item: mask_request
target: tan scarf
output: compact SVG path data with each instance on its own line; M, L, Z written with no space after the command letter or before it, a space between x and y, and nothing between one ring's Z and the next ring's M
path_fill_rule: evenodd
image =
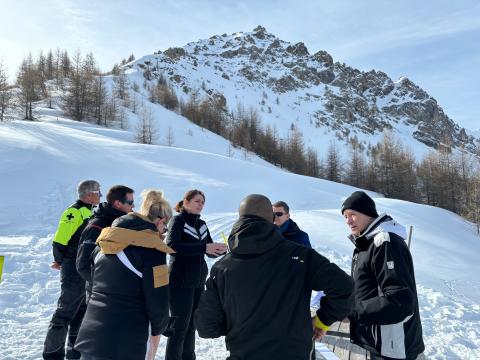
M139 231L116 227L105 227L102 231L96 242L100 247L103 254L116 254L120 252L130 245L133 245L146 248L153 248L167 254L175 253L176 252L163 242L164 237L157 232L149 229ZM134 215L146 220L147 218L136 213Z

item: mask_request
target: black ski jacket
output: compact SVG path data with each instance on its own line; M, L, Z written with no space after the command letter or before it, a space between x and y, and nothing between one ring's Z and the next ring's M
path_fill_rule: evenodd
M305 360L309 358L313 334L310 310L310 299L312 290L324 291L325 295L321 300L321 307L316 314L324 324L329 325L338 320L344 319L352 311L353 299L352 293L353 283L349 275L314 250L284 239L275 225L259 217L249 215L241 217L234 225L228 241L231 252L214 264L206 284L206 292L202 295L195 317L197 329L201 338L213 338L224 336L231 360L263 360L267 359L290 360Z
M406 236L405 228L397 223L388 215L382 214L357 238L350 234L350 239L355 245L353 256L351 273L354 280L355 291L355 309L350 321L350 334L352 342L378 355L399 359L414 359L424 351L424 347L412 257L404 240Z
M96 246L96 241L100 234L103 228L111 226L111 225L115 219L126 214L126 213L115 208L106 202L98 204L100 205L95 209L92 217L90 218L81 235L78 247L76 262L76 268L81 277L86 281L86 287L88 298L91 293L92 269L93 263L92 254Z
M168 272L165 253L154 248L124 244L124 249L116 253L104 254L105 250L97 246L92 255L95 260L93 276L93 285L92 294L77 339L75 347L79 352L102 358L130 360L145 360L149 327L152 335L160 335L167 327L169 316L168 291ZM144 239L156 244L161 243L157 230L154 224L137 214L131 213L116 219L110 228L105 228L97 241L108 241L136 239ZM116 235L108 235L113 230Z
M205 222L197 215L189 213L184 210L171 219L168 225L168 230L166 244L176 252L170 256L170 285L179 287L192 288L203 287L208 273L208 269L204 257L206 253L206 244L213 242Z

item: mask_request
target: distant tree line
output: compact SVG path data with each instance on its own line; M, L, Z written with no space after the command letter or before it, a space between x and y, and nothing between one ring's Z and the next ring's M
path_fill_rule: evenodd
M73 119L79 121L88 121L107 126L115 122L122 122L125 115L119 105L128 105L128 79L116 64L110 73L102 73L93 54L89 53L84 56L78 51L71 57L66 50L58 49L54 51L50 50L46 54L42 52L35 58L30 54L21 62L13 85L9 85L6 67L0 62L0 121L7 120L6 114L13 109L19 110L24 120L34 120L33 104L38 101L47 99L47 106L52 107L52 101L56 100L65 113ZM106 75L111 75L113 85L106 80ZM127 59L121 62L126 63ZM119 72L114 74L114 70ZM132 59L133 55L128 58Z
M319 158L316 150L305 146L302 133L292 124L288 135L282 139L274 127L263 125L257 111L253 108L245 109L241 104L233 111L228 112L224 98L216 97L200 99L197 91L192 91L187 101L178 103L181 114L197 124L230 140L235 147L241 147L258 155L273 164L298 174L321 178L354 186L381 193L388 197L440 207L456 213L480 225L480 157L461 150L453 153L450 146L446 146L436 151L432 150L418 163L412 152L390 133L385 133L381 141L373 146L366 147L355 137L349 139L349 156L344 160L336 143L332 142L323 158Z
M446 146L439 149L430 151L418 162L412 152L390 133L386 133L378 144L367 148L364 155L356 138L350 140L350 152L348 157L345 161L341 159L335 145L331 144L324 167L323 178L337 181L381 193L387 197L440 207L456 213L475 223L480 224L480 164L479 156L467 152L462 149L452 152L451 147Z

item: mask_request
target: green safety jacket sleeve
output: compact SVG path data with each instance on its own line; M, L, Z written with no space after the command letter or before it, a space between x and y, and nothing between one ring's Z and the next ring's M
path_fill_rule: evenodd
M61 263L63 259L65 253L69 242L73 235L83 223L84 220L81 212L79 209L71 207L65 210L61 217L55 234L53 238L53 251L54 261Z

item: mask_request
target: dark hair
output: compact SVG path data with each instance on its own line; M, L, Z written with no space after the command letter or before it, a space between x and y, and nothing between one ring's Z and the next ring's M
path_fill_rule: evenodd
M175 211L180 212L183 210L183 204L185 200L190 201L197 195L201 195L205 202L205 195L202 191L195 189L191 190L190 190L185 193L183 199L177 203L175 207Z
M123 203L126 199L126 195L130 193L134 193L134 190L126 186L120 185L115 185L111 187L110 187L107 193L106 197L108 204L113 205L116 200L117 200Z
M272 203L272 207L283 207L284 211L288 214L289 214L289 207L286 202L282 201L278 201L273 204Z

